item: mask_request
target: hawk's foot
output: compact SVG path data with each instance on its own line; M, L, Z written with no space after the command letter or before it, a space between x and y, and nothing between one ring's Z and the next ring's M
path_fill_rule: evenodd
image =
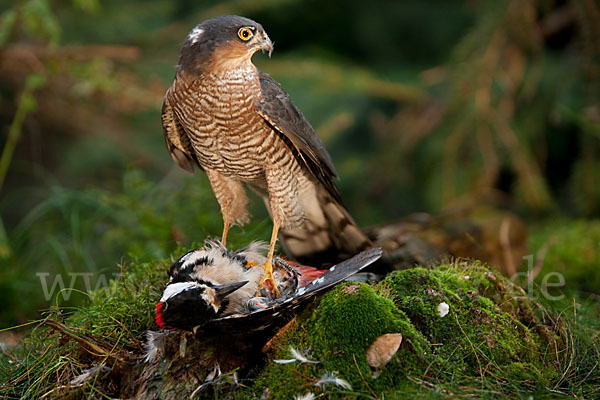
M271 261L267 259L267 262L261 267L265 270L265 274L259 282L257 290L257 296L259 296L260 291L267 281L269 282L271 286L276 297L280 294L274 279L273 272L273 266Z

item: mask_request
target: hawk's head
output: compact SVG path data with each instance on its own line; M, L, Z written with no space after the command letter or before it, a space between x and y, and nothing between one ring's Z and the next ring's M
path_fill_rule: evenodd
M252 55L259 50L268 52L270 57L273 48L273 44L261 25L253 20L238 16L229 15L217 17L206 21L196 26L189 34L183 44L179 62L178 71L195 72L202 72L207 69L232 69L249 65Z

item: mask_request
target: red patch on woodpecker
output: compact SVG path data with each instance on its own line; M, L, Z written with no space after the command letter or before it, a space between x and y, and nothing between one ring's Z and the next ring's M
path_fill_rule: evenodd
M155 309L155 320L158 326L162 329L167 329L168 327L165 323L163 319L163 311L165 303L163 302L158 302Z
M328 270L319 270L313 267L310 267L295 263L290 262L288 263L301 273L299 277L299 288L303 288L313 281L320 277L320 276Z

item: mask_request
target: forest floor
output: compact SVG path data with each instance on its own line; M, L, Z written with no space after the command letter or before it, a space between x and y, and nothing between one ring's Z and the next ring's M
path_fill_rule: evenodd
M104 288L91 292L86 305L72 309L51 307L17 347L3 349L0 374L0 392L4 398L179 398L192 395L196 398L284 399L297 398L399 398L420 397L443 398L547 398L563 395L579 398L597 398L600 394L600 298L594 293L600 276L600 221L566 221L541 225L531 231L529 241L532 253L543 259L532 282L525 280L521 286L479 261L459 259L394 272L375 285L345 282L307 307L274 336L213 337L178 331L163 335L160 356L147 361L145 343L147 330L158 330L152 313L165 283L167 259L148 263L134 261L124 264L120 276ZM373 354L388 354L374 361Z

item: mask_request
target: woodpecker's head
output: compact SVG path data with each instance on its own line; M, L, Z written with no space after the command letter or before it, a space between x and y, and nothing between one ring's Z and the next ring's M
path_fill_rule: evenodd
M257 281L262 277L262 268L251 268L250 258L261 261L265 258L258 253L263 245L259 243L255 243L237 251L229 251L220 242L207 240L204 246L198 249L188 252L172 264L169 271L169 282L164 291L161 299L156 307L156 322L162 328L171 328L190 329L241 308L242 302L256 292Z
M156 322L163 329L176 327L178 328L191 330L196 326L201 325L212 319L218 318L228 305L228 301L227 296L245 285L248 281L237 282L223 285L215 285L209 282L201 282L191 281L189 282L182 282L170 283L166 288L161 299L156 307Z

